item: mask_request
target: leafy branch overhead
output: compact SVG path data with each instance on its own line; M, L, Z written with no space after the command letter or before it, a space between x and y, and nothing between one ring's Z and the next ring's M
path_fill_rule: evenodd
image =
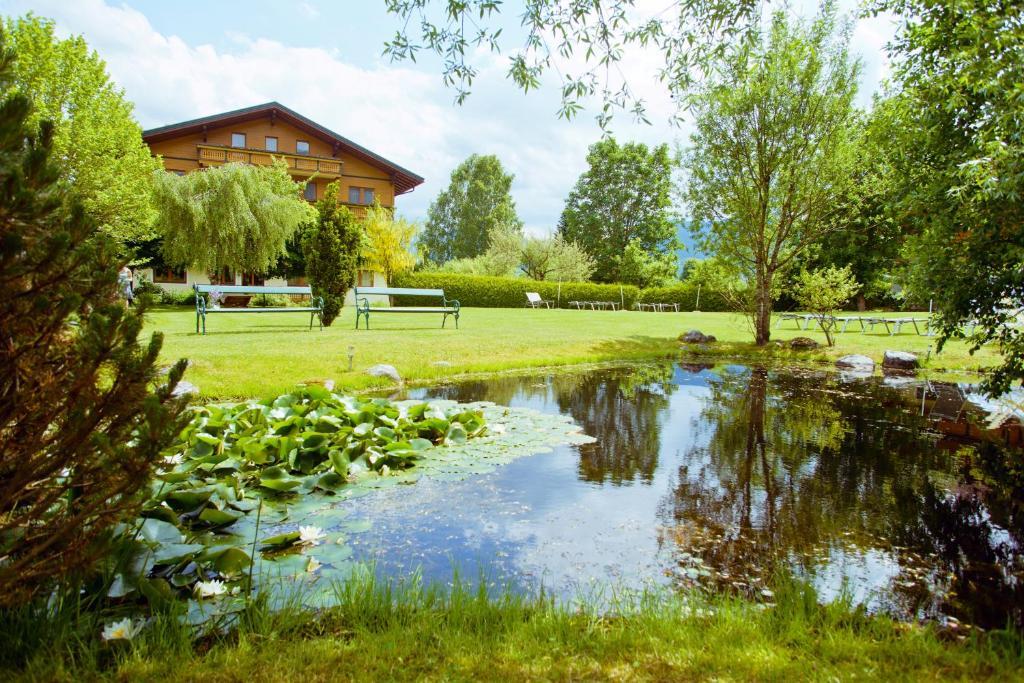
M466 100L479 70L472 57L479 49L507 55L507 77L524 92L539 88L547 73L555 72L561 89L560 117L570 119L582 111L586 100L596 96L602 103L596 118L605 129L617 111L626 111L639 121L647 122L645 102L633 91L621 67L632 50L658 50L662 63L656 76L682 105L687 102L692 84L723 52L728 42L746 37L757 21L758 0L676 0L649 10L636 0L522 0L517 31L509 16L513 11L497 0L386 0L386 9L402 23L391 40L385 43L384 54L396 61L415 61L425 53L441 59L443 83L455 91L458 104Z

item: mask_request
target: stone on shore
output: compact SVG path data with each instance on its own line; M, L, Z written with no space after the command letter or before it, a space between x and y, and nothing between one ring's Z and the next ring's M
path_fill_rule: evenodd
M818 348L819 346L818 342L808 337L798 337L789 341L790 348L794 350L813 350Z
M393 365L385 364L379 364L372 366L366 370L367 374L377 377L386 377L391 379L398 384L402 384L403 382L402 378L397 370Z
M684 343L693 344L702 344L715 342L716 338L712 335L706 335L698 330L691 330L679 336L679 340Z
M884 352L883 363L883 368L897 370L914 370L919 366L918 355L909 352L888 350Z
M835 361L835 365L841 369L847 369L861 371L873 372L875 365L874 360L867 356L859 354L852 354L841 357Z

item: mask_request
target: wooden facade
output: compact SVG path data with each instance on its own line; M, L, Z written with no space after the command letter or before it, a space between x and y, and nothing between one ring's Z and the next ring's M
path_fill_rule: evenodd
M296 181L309 183L306 198L312 201L323 197L326 186L333 181L339 181L342 201L358 213L375 200L385 207L394 207L396 196L409 192L424 181L422 177L275 102L264 104L144 131L143 137L154 155L159 155L167 171L184 173L232 162L265 165L275 158L284 160Z
M168 171L181 174L230 163L269 165L275 159L284 160L294 180L307 184L305 198L311 202L323 198L328 183L339 182L341 201L359 215L376 200L381 206L395 208L395 197L413 190L424 181L422 177L275 102L255 106L143 131L143 138ZM159 273L148 267L139 271L138 276L169 290L186 290L197 284L265 284L270 285L305 284L304 279L288 282L281 278L263 280L258 274L233 273L211 274L194 269L162 269ZM357 285L386 287L383 274L359 270Z

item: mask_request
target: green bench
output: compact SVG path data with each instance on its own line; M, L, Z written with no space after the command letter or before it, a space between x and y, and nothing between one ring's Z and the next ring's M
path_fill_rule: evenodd
M446 299L443 289L424 289L373 287L355 287L354 294L356 309L356 329L359 329L360 316L364 317L366 329L369 329L369 320L370 312L379 313L443 313L442 329L449 315L454 317L457 330L458 325L460 306L459 301ZM414 297L440 298L441 306L409 307L371 307L368 297L372 295Z
M247 286L225 285L203 285L197 284L193 286L196 298L196 333L200 333L200 322L202 327L202 334L206 335L206 315L218 313L283 313L287 312L310 313L310 330L315 316L320 322L320 329L323 329L322 315L323 307L323 297L314 297L310 286ZM310 297L310 305L301 307L215 307L208 305L208 296L213 290L224 294L277 295L302 295Z

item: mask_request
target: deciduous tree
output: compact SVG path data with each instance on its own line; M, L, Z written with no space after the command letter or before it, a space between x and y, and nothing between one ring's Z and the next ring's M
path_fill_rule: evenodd
M938 307L939 346L963 334L964 320L978 322L968 340L972 351L992 342L1002 349L1003 363L982 381L986 390L999 394L1024 377L1024 329L1016 323L1024 306L1024 144L1021 134L1021 103L1024 99L1024 4L1002 0L972 0L944 4L927 0L877 0L874 10L894 12L906 18L895 41L896 81L900 88L891 101L898 122L892 138L898 183L892 195L897 216L911 231L905 254L911 262L912 288L920 299L934 299Z
M483 254L489 245L491 234L496 230L522 231L522 223L517 214L510 190L514 176L505 172L497 156L473 154L452 172L450 184L431 205L420 245L427 259L440 266L451 259L471 258Z
M156 172L154 185L158 217L156 226L163 239L162 250L168 263L202 268L210 272L219 272L226 268L244 272L267 273L286 252L286 244L300 225L313 217L313 209L301 197L301 185L292 180L283 161L270 166L230 164L180 176L162 171Z
M11 45L18 57L7 90L16 90L29 97L33 105L29 123L35 126L45 119L53 124L52 155L63 182L79 196L86 211L102 230L122 244L153 237L154 212L151 187L153 172L162 167L142 139L141 130L133 115L133 105L110 79L104 61L89 47L81 36L58 39L53 21L30 14L24 17L7 19L5 23Z
M848 265L841 268L830 267L814 270L803 270L796 279L794 295L801 308L814 315L825 334L828 346L834 346L835 313L855 296L860 287Z
M387 282L391 283L395 274L410 270L416 265L416 259L411 249L420 226L405 219L395 217L394 211L376 203L367 209L361 222L366 238L363 250L361 255L365 266L383 274Z
M848 36L844 31L837 34L834 9L826 4L820 17L811 23L791 22L782 11L773 15L770 28L754 34L752 41L731 47L720 71L707 82L695 106L696 127L686 159L687 179L684 195L691 209L691 228L705 251L737 265L754 292L747 313L751 316L757 345L767 344L777 276L788 268L795 259L837 227L833 217L839 200L852 184L857 161L857 117L853 104L860 65L848 55Z
M638 257L657 262L670 253L673 261L671 273L676 271L674 250L678 247L672 205L672 171L676 164L666 144L651 148L639 143L619 144L610 137L591 146L587 158L589 169L582 174L568 197L559 224L559 232L565 239L576 243L594 258L596 263L595 280L602 282L624 281L620 272L623 256L631 242L635 242L631 266L633 273L644 270L633 266Z

